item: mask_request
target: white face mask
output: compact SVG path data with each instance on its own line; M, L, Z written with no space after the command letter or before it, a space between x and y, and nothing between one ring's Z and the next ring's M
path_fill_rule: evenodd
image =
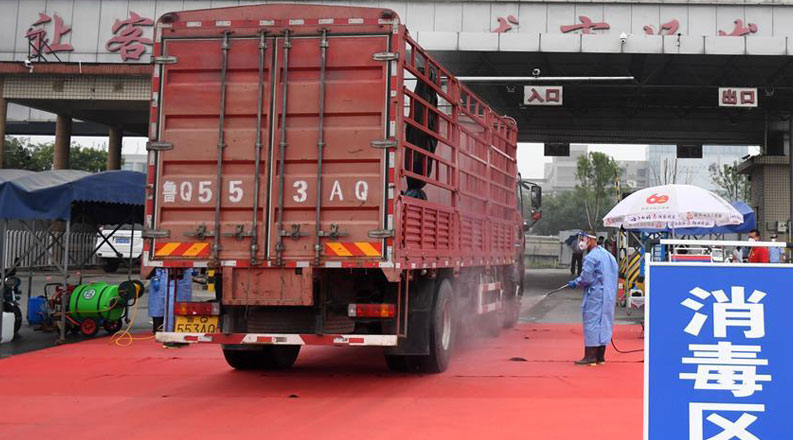
M579 240L579 241L578 245L579 249L583 251L587 249L588 245L586 240Z
M750 238L749 236L748 241L753 241L751 242L757 241L755 238L751 237Z

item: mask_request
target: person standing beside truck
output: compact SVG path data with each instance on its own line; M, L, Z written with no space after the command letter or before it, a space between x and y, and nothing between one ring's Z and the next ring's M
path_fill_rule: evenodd
M165 299L168 286L168 270L161 268L156 268L152 273L149 284L148 309L152 322L152 332L155 333L163 330L164 317L165 313Z
M582 273L577 279L569 282L569 287L574 288L580 285L586 287L582 303L582 313L585 348L585 353L583 358L575 362L576 365L593 365L605 363L606 344L610 342L613 332L615 307L618 279L618 266L614 257L602 247L597 245L597 236L593 233L582 234L581 243L585 243L585 248L589 251L584 261Z

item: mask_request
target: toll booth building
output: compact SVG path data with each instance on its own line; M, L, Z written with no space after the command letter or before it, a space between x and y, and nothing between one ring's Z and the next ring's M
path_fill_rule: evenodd
M515 118L520 128L519 141L546 143L613 143L687 145L760 145L768 158L755 159L741 168L753 176L755 199L752 204L766 228L769 222L787 223L790 217L783 161L788 152L793 96L793 0L702 0L681 0L581 2L559 0L537 1L327 1L312 3L393 8L412 36L497 110ZM56 135L55 168L68 168L70 135L109 136L109 168L118 167L121 136L151 136L148 113L159 97L152 90L152 49L169 23L157 24L157 18L170 11L238 6L262 8L263 1L121 0L0 0L0 134ZM268 23L266 7L257 11L264 31ZM311 26L296 19L293 26ZM355 17L327 17L338 21Z

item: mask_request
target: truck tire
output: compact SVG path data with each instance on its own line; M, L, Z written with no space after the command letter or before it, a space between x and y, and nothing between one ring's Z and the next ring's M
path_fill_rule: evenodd
M386 364L389 370L393 372L407 372L407 361L406 356L402 355L388 355L384 355Z
M120 265L121 261L120 259L104 259L102 268L104 272L109 273L115 273L118 269Z
M242 370L252 370L261 368L264 358L264 351L260 349L246 350L223 348L224 357L228 365L235 369Z
M489 337L498 337L501 331L504 326L504 322L505 316L503 311L496 311L488 313L481 316L483 329L484 334Z
M291 368L297 359L301 348L301 345L277 345L273 346L264 346L264 356L261 368L268 370L281 370Z
M505 306L503 328L513 328L518 322L520 317L523 285L523 279L525 272L523 263L520 262L513 266L512 270L504 274L504 284L506 291L504 296L506 299L504 305Z
M245 349L223 348L224 357L229 365L233 368L241 370L251 370L258 369L271 370L288 369L293 365L297 358L300 350L300 346L285 345L283 346L263 346L259 348L251 349Z
M455 341L455 326L453 296L453 290L449 280L443 280L436 294L431 316L430 335L430 354L423 356L416 356L416 360L421 371L427 373L440 373L445 371L449 364Z
M518 323L520 315L521 303L521 296L514 295L505 301L505 311L503 323L503 327L506 329L512 328Z

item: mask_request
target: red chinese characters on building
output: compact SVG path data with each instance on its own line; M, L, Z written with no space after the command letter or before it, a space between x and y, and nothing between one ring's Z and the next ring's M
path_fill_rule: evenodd
M34 57L39 55L74 50L71 44L60 42L63 36L71 31L71 26L65 25L62 18L56 13L52 17L44 13L39 13L39 17L37 21L33 23L24 36L30 41L31 53ZM54 17L54 29L51 42L49 39L47 31L47 24L53 21Z
M106 49L111 52L119 52L123 61L131 60L139 60L142 55L146 52L146 45L151 46L153 43L151 39L143 36L143 26L153 26L153 20L148 18L142 17L137 13L130 11L130 17L125 20L116 20L112 28L114 36L106 42Z
M719 30L718 33L719 36L745 36L754 33L758 32L758 25L754 23L749 23L745 27L742 19L736 19L734 22L734 26L733 30L729 33L725 31Z
M657 35L675 35L678 31L680 24L677 19L673 19L668 22L663 23L657 33ZM652 25L648 25L643 27L646 35L656 35L655 29Z
M524 105L562 105L563 89L561 86L524 86Z
M568 33L573 32L579 30L584 34L591 34L593 30L605 30L610 29L610 25L605 22L594 22L588 17L583 15L579 17L580 24L570 25L562 25L560 29L562 33Z
M719 106L724 107L757 107L757 88L719 88Z
M508 15L506 18L502 17L498 17L497 20L500 25L491 31L494 33L504 33L509 31L513 29L513 25L518 25L519 23L518 19L513 15Z

